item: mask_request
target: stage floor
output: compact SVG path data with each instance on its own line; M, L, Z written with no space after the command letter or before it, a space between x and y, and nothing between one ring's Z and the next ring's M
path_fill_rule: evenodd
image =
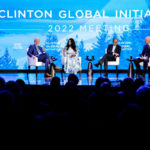
M6 82L11 81L17 81L15 80L20 79L24 80L25 83L31 85L41 85L45 84L49 85L51 81L52 78L45 78L43 73L38 73L37 80L36 78L36 74L34 73L30 73L27 78L27 74L25 73L2 73L1 72L0 77L4 78ZM100 77L100 73L94 73L92 78L88 78L86 73L82 73L80 79L80 74L77 74L78 77L80 81L79 80L79 85L95 85L95 82L98 77ZM119 81L124 79L124 78L128 77L127 73L119 73L118 78L118 80L115 73L110 73L109 72L108 77L112 84L112 86L117 86L121 83ZM64 74L62 78L61 73L56 73L56 76L60 78L61 80L61 85L65 85L66 84L69 73L68 75L67 73L65 78ZM148 74L146 74L145 77L145 83L146 85L150 85L150 82L148 80ZM102 78L104 76L103 73L101 74ZM135 77L134 79L136 79Z

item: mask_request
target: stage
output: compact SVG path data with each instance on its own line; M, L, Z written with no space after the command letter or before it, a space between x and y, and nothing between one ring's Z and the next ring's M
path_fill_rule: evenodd
M6 82L11 81L16 81L17 79L21 79L28 85L45 85L43 84L49 85L51 81L52 78L46 78L44 77L44 73L38 73L36 78L36 73L29 73L27 76L27 73L0 73L0 77L4 78ZM79 73L77 75L79 79L79 84L77 85L86 85L84 86L91 85L91 86L95 85L95 83L96 79L100 77L104 77L104 76L103 72L100 76L100 73L94 73L92 78L88 78L87 75L87 73L81 73L81 77ZM120 73L118 74L118 78L116 77L116 73L110 73L109 72L108 77L112 84L112 86L118 86L120 85L120 81L129 76L128 75L127 73ZM60 78L61 83L62 87L67 81L68 75L70 74L66 74L66 78L64 73L63 75L59 72L60 73L56 73L56 76ZM146 85L150 85L149 78L147 73L145 76L145 83ZM136 79L136 75L135 74L134 79Z

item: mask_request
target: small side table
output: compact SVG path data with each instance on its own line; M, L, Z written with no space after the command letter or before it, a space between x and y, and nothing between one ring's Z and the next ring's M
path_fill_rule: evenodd
M53 78L55 75L56 75L54 66L53 61L54 61L58 60L52 56L51 57L52 63L50 65L50 72Z
M89 61L88 65L88 69L87 76L90 77L88 76L93 76L93 70L92 61L95 60L94 56L92 56L91 60L88 55L86 58L87 61Z
M133 63L134 59L132 57L131 55L129 59L126 60L130 61L129 66L128 73L128 77L133 78L134 78L134 70Z

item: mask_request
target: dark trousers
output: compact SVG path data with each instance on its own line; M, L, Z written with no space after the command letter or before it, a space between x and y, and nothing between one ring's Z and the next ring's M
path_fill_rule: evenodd
M49 64L54 65L55 68L55 66L52 61L48 54L44 53L42 55L41 53L38 57L38 61L45 63L45 72L46 72L50 73Z
M116 59L117 58L113 55L110 54L106 54L100 59L99 63L101 66L104 62L104 69L106 73L107 71L108 65L108 61L115 61Z
M136 68L138 74L142 74L140 66L140 64L138 63L143 62L144 64L144 71L145 73L148 65L148 61L149 63L148 59L144 60L139 58L135 59L134 61Z

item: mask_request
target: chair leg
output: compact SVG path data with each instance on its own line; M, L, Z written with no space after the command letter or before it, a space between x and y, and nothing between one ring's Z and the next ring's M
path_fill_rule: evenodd
M62 65L61 76L63 78L64 69L64 65Z
M80 71L80 81L81 79L81 69Z
M102 65L100 65L100 77L102 73Z
M63 80L63 71L61 69L61 77Z
M27 76L27 78L30 70L30 66L28 66Z
M148 67L148 80L150 80L150 67Z
M36 68L36 79L37 79L38 67L37 65Z
M66 77L66 73L64 69L64 65L62 65L62 76L64 73L65 79Z
M118 80L118 66L116 66L116 76Z

